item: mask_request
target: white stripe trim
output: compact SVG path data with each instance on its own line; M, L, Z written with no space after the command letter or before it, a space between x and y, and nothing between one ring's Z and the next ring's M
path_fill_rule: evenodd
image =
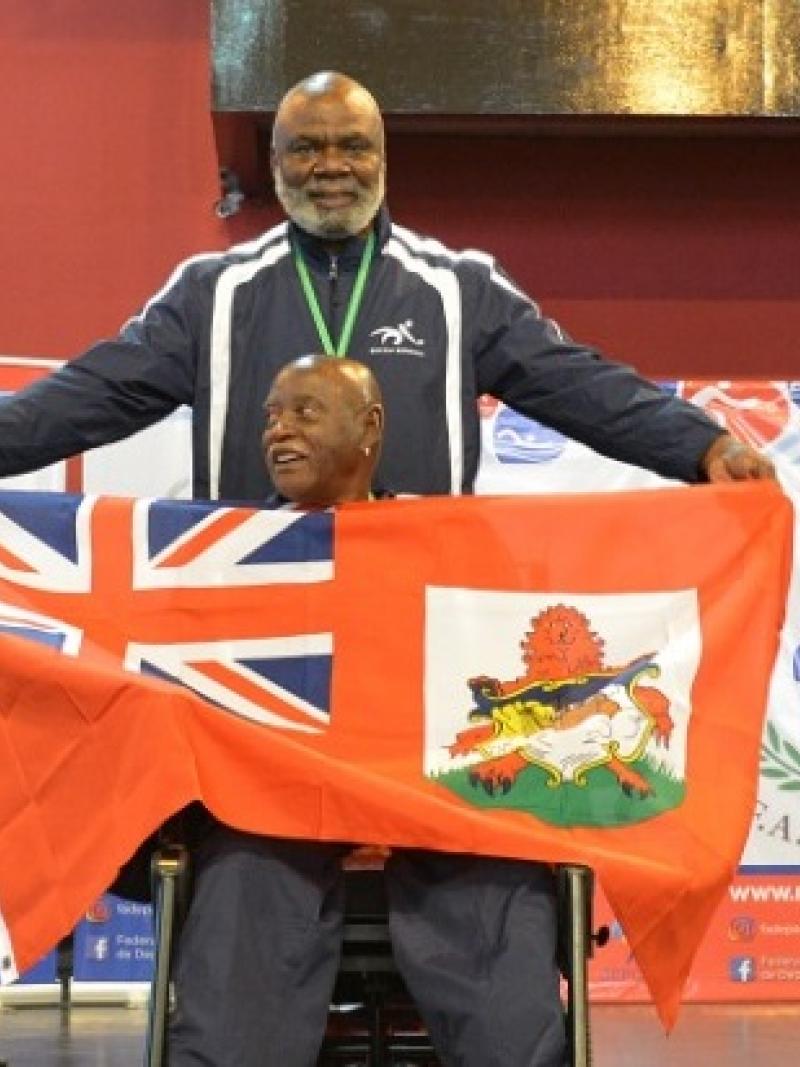
M421 254L445 256L455 262L475 262L487 268L492 282L530 305L538 318L542 318L541 310L538 304L526 293L513 284L507 277L498 270L496 259L489 254L480 250L470 249L458 252L450 249L434 238L423 237L404 227L393 223L392 228L393 232L412 252L416 251ZM564 340L564 336L558 324L553 320L548 319L560 340Z
M251 280L254 275L290 253L290 245L285 234L283 239L267 248L257 259L230 266L222 272L217 280L211 330L210 365L210 399L208 445L209 479L209 495L211 499L218 499L223 443L226 423L230 377L232 316L235 291L238 286ZM283 224L284 232L288 228Z
M163 286L151 296L139 312L127 319L121 328L122 331L133 322L142 321L152 306L164 297L177 283L183 272L190 266L196 263L222 258L224 253L215 253L199 253L179 263L172 272Z
M262 250L265 245L278 239L286 236L288 229L288 223L285 221L279 223L258 237L242 243L232 246L227 253L233 255L256 253Z
M479 263L488 269L492 281L535 307L538 315L540 314L539 307L531 297L517 287L497 269L497 260L488 253L474 249L455 251L448 248L435 238L423 237L404 227L393 224L392 228L397 237L406 243L410 250L423 254L444 256L456 262L466 261Z
M422 279L439 293L442 303L446 334L445 373L445 413L449 446L450 476L451 494L460 495L462 491L464 456L461 398L462 375L461 358L462 337L461 294L459 282L453 271L445 267L433 267L427 260L415 255L397 239L392 236L384 246L383 253L398 260L407 271L418 274Z
M287 230L287 222L275 226L257 238L232 247L223 251L198 253L180 262L172 272L166 282L156 293L151 296L143 307L138 313L127 320L122 329L132 322L142 320L150 308L157 302L162 299L177 282L184 271L194 264L208 261L221 260L230 255L257 253L264 246L280 236L281 232Z

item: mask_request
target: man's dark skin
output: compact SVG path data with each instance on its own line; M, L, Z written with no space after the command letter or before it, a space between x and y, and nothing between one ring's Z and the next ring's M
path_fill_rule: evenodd
M277 195L288 215L305 230L331 242L335 247L335 242L367 231L384 198L386 165L384 128L378 105L368 91L345 75L323 73L307 79L285 96L277 111L273 131L271 165Z
M301 358L288 365L276 376L264 405L266 424L262 440L266 464L275 487L282 496L304 509L317 509L347 502L369 499L373 475L380 451L384 418L379 388L371 372L362 364L346 358L330 359L318 354Z

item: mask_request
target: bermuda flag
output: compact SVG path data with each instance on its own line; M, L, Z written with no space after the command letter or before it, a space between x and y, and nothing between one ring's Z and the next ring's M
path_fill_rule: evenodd
M17 494L0 497L0 759L0 960L4 981L29 966L67 932L144 838L177 808L199 799L221 819L245 830L282 836L583 863L595 868L666 1024L672 1025L694 953L737 864L753 814L764 707L783 617L791 550L792 506L774 484L747 484L554 497L405 499L346 505L332 513L244 510L219 505Z

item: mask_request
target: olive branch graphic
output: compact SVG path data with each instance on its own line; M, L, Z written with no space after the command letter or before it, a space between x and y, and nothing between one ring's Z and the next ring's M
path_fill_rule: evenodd
M784 738L772 723L767 723L766 740L762 742L760 774L765 778L775 780L779 789L786 791L800 791L800 751L790 742Z

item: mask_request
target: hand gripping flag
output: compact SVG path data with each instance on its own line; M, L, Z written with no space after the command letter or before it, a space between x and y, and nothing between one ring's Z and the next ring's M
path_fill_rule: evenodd
M750 484L562 497L394 500L344 506L334 514L234 509L220 505L11 494L0 496L0 967L9 981L66 933L140 842L171 813L198 799L222 820L250 832L589 864L597 872L666 1024L672 1024L695 949L737 863L752 815L763 712L783 614L791 551L792 507L775 485Z

